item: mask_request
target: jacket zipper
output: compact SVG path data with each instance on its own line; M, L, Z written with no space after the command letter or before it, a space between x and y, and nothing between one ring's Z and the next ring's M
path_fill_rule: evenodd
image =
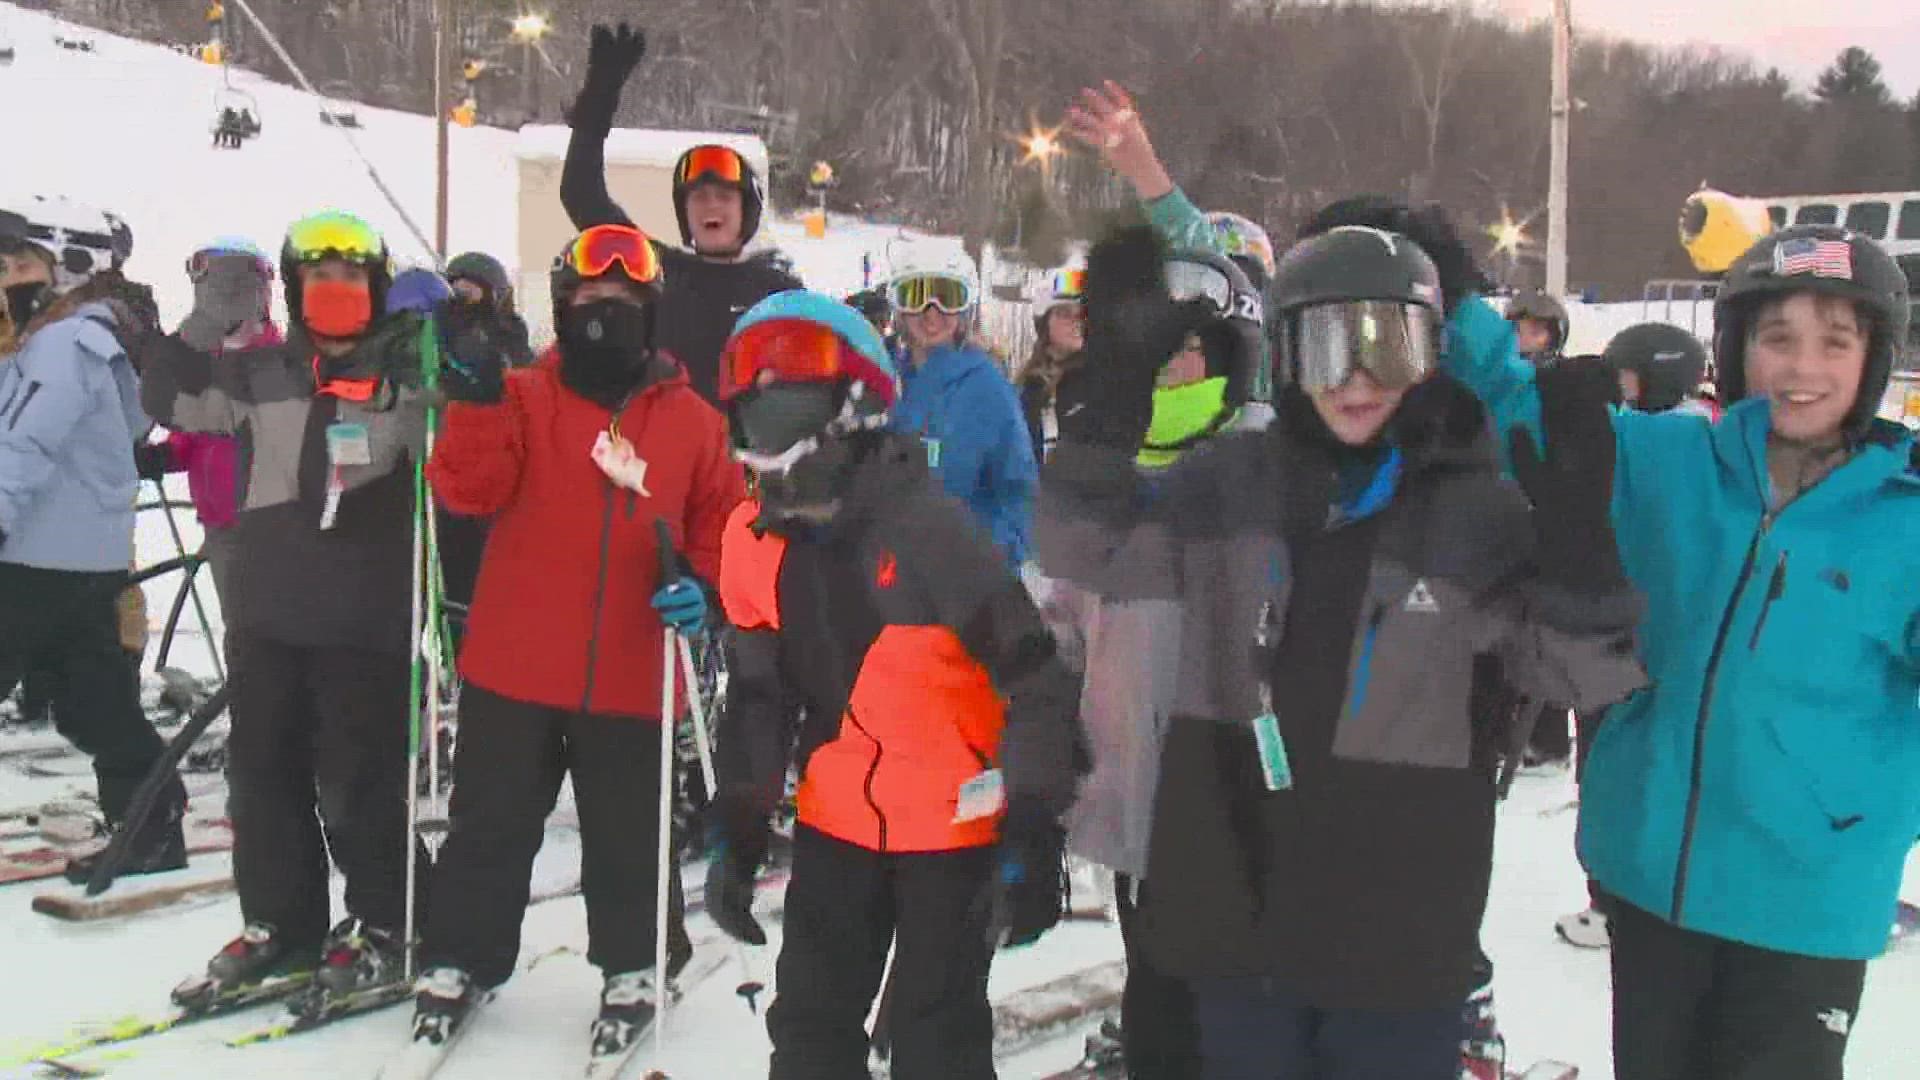
M1749 642L1749 652L1756 650L1773 604L1784 596L1785 578L1788 560L1788 552L1782 551L1769 582L1768 588L1762 608Z
M849 703L847 710L847 719L874 745L874 753L863 783L863 794L878 823L878 851L884 854L887 850L887 837L888 825L885 813L875 799L873 787L885 746L862 725Z
M1703 780L1705 739L1722 657L1742 595L1755 570L1761 544L1773 522L1773 513L1767 513L1761 518L1722 616L1706 668L1694 734L1689 791L1672 897L1671 922L1681 924L1692 845L1700 805Z
M590 704L596 676L599 639L609 561L608 551L615 510L615 488L608 482L604 501L602 529L599 554L599 564L587 645L587 665L580 712L585 714L590 712ZM661 724L671 723L671 718L661 717Z

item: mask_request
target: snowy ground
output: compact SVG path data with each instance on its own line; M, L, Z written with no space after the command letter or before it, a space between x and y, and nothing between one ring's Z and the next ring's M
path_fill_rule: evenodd
M1552 1056L1581 1065L1584 1077L1609 1080L1607 955L1573 949L1554 940L1551 921L1584 900L1571 849L1574 814L1563 807L1572 793L1565 777L1522 779L1503 811L1486 941L1498 968L1498 1009L1516 1063ZM42 885L0 887L0 928L9 976L0 988L0 1078L18 1057L83 1025L162 1009L168 985L194 970L239 926L237 904L230 895L180 909L104 924L65 925L29 912L29 901ZM534 906L527 917L520 974L508 986L441 1074L449 1080L528 1077L570 1072L584 1058L584 1034L597 994L597 975L585 962L584 910L577 897ZM370 1076L405 1039L406 1010L400 1007L278 1044L233 1051L221 1043L265 1019L263 1013L233 1017L83 1057L119 1078ZM763 1075L767 1046L763 1024L734 992L747 973L770 984L778 927L772 948L731 955L718 975L700 984L672 1021L665 1057L643 1059L681 1078ZM1919 1075L1909 1020L1920 1003L1920 944L1905 946L1870 967L1866 1002L1853 1037L1849 1075L1859 1080L1899 1080ZM995 997L1118 957L1117 931L1106 925L1067 924L1030 950L1000 954L992 983ZM1038 1077L1077 1058L1081 1030L1001 1064L1004 1080ZM566 830L553 830L535 877L544 884L566 879L577 852ZM24 801L21 781L0 771L0 804ZM696 915L691 928L696 941L716 934L710 922ZM1909 873L1908 898L1920 899L1919 857ZM224 857L209 857L202 868L219 868Z

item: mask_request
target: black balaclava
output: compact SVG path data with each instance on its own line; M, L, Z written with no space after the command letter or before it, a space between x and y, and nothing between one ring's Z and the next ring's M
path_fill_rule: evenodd
M652 305L625 299L609 298L562 309L557 327L561 382L576 393L604 407L615 410L647 381L654 365Z

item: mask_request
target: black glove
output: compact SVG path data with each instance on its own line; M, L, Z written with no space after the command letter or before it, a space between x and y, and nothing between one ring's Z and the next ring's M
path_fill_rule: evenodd
M1546 450L1542 455L1529 430L1516 426L1510 431L1513 473L1534 506L1538 564L1543 574L1573 592L1596 596L1624 586L1626 580L1610 520L1615 459L1615 439L1608 405L1617 389L1617 379L1606 365L1593 358L1579 358L1554 365L1537 373Z
M1365 226L1397 233L1415 241L1434 263L1441 282L1445 309L1449 315L1466 295L1488 291L1491 284L1445 211L1437 202L1415 209L1395 199L1370 194L1341 200L1322 208L1298 229L1298 239L1305 239L1341 226Z
M448 300L436 307L434 318L444 361L440 376L440 387L449 399L477 404L498 404L504 396L504 374L508 357L501 336L500 316L494 309Z
M1038 804L1017 796L1010 797L991 878L975 903L975 917L986 915L986 943L990 949L1019 947L1032 944L1059 922L1065 909L1067 884L1064 856L1065 832L1055 817Z
M266 311L269 287L253 257L245 254L224 254L209 256L205 273L194 284L194 307L175 332L183 342L196 350L209 351L216 349L234 332L249 321L263 318Z
M1095 444L1134 454L1143 441L1152 417L1152 396L1157 375L1205 310L1203 303L1176 303L1168 293L1164 275L1164 248L1153 228L1131 225L1112 232L1089 252L1084 299L1088 322L1082 362L1069 369L1057 388L1055 405L1063 440Z
M622 88L645 54L646 39L643 31L632 29L623 21L615 29L599 23L592 27L585 84L567 115L572 127L606 132L611 128Z
M717 926L730 937L749 945L766 945L765 931L752 914L756 875L767 848L768 827L765 816L757 813L741 799L723 795L710 807L710 859L707 872L705 898L707 912Z
M171 463L171 450L166 442L157 443L142 441L135 444L133 449L137 475L144 480L163 481Z

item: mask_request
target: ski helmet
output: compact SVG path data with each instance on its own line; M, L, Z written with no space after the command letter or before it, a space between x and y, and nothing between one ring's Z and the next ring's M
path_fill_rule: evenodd
M1036 281L1029 284L1028 298L1036 332L1044 341L1046 334L1046 320L1055 308L1068 305L1084 305L1085 266L1083 261L1075 261L1049 271Z
M1643 412L1665 412L1678 406L1695 391L1706 375L1708 356L1704 344L1690 332L1671 324L1651 322L1630 327L1615 335L1608 343L1601 358L1614 371L1632 371L1638 379L1640 392L1634 407Z
M1907 333L1910 316L1908 282L1897 262L1871 239L1835 226L1802 224L1762 238L1729 268L1715 304L1714 354L1724 403L1731 404L1747 396L1745 366L1747 339L1754 314L1764 301L1803 291L1847 299L1863 309L1871 328L1866 363L1857 397L1844 422L1848 432L1864 432L1875 415Z
M691 248L693 244L693 234L687 211L687 197L692 188L701 183L715 183L739 192L743 201L739 248L744 249L757 233L765 204L765 195L761 180L751 163L738 151L731 147L717 144L702 144L689 149L680 156L674 168L672 197L682 241Z
M389 314L400 311L410 311L425 314L452 297L452 289L448 282L435 271L424 268L410 268L396 275L385 299L384 311Z
M305 326L303 287L299 267L338 258L368 271L372 311L385 311L386 295L392 283L391 259L386 243L378 231L360 217L342 211L323 210L299 219L289 226L281 248L280 268L290 320L294 326Z
M832 500L851 460L842 442L852 434L882 429L899 392L898 372L879 334L859 311L815 291L790 290L767 297L740 318L721 356L719 394L727 412L736 458L758 477L764 504L775 510L802 504L817 505Z
M1560 300L1540 290L1530 290L1513 296L1507 308L1506 317L1511 323L1527 318L1545 323L1550 327L1551 341L1547 352L1558 353L1565 348L1570 332L1570 319L1566 308Z
M35 196L0 210L0 234L38 249L53 265L54 291L62 294L80 285L99 270L122 268L132 249L132 232L118 216L59 197Z
M1235 260L1210 251L1188 250L1171 252L1165 260L1165 274L1171 296L1177 301L1196 300L1206 303L1210 316L1198 331L1208 344L1210 373L1227 378L1226 408L1236 409L1245 402L1264 354L1265 308L1261 295Z
M614 277L635 285L649 302L657 300L664 285L664 272L652 241L638 226L625 224L610 224L590 227L573 237L556 257L550 270L549 287L554 324L558 328L575 291L586 281Z
M457 255L446 264L445 276L450 283L465 280L471 281L483 288L491 302L505 312L514 308L514 290L512 280L505 267L500 261L485 253L475 251Z
M1217 249L1240 265L1256 288L1263 288L1273 275L1276 265L1276 255L1270 236L1263 227L1242 215L1227 211L1215 211L1206 215Z
M887 298L894 311L911 315L921 313L932 307L959 317L958 338L963 338L969 331L980 290L978 271L971 256L960 250L919 251L909 253L896 263L887 285Z
M1278 377L1285 377L1310 392L1339 385L1358 368L1386 386L1406 386L1420 381L1436 369L1444 319L1439 277L1432 261L1420 247L1402 235L1364 226L1338 226L1296 244L1281 257L1269 290L1268 338Z

